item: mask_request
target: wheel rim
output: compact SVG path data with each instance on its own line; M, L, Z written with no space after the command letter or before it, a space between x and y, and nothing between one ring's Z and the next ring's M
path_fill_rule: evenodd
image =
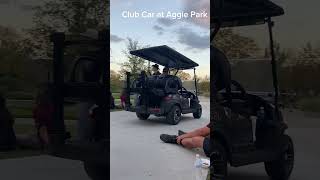
M224 158L220 151L214 151L212 154L214 160L211 165L211 177L214 179L219 180L223 180L225 177L225 170L226 163Z
M175 122L179 121L181 117L181 113L179 108L176 108L174 115L174 120Z
M202 114L202 109L201 106L198 110L198 113L200 117Z
M294 150L292 141L290 141L287 149L284 153L283 156L284 159L283 159L286 166L286 168L285 168L287 172L285 172L289 175L293 169L294 163Z

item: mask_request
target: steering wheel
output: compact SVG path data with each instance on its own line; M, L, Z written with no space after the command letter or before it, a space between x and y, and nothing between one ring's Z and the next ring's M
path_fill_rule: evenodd
M237 89L235 90L240 91L242 96L245 97L247 93L246 92L242 85L238 82L234 80L231 80L231 85L232 85Z

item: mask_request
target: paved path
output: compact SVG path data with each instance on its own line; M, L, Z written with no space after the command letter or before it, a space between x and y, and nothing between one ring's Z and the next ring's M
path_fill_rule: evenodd
M111 180L162 180L166 179L171 180L192 180L191 174L194 160L195 158L195 152L181 148L175 145L165 144L158 138L161 133L176 134L179 129L186 130L186 131L206 125L209 121L209 99L202 99L203 115L201 119L194 119L191 114L185 115L181 122L175 126L164 123L162 118L155 117L153 116L149 118L152 120L144 121L138 120L135 113L125 112L115 112L111 113Z
M204 114L202 118L198 120L193 119L189 114L176 126L168 125L161 122L161 118L152 117L150 121L142 121L137 119L134 113L124 112L117 112L111 113L111 180L161 180L165 179L172 180L192 180L192 166L195 156L195 152L187 150L175 145L165 144L159 140L159 134L164 133L176 133L178 129L188 130L205 125L209 119L209 102L201 102L204 106ZM292 137L295 144L296 154L296 161L291 180L311 180L320 179L320 173L316 172L320 169L320 145L319 141L320 133L320 120L318 115L312 115L297 111L291 112L285 111L284 115L289 124L290 128L288 132ZM229 168L229 180L237 180L241 179L252 180L269 180L264 170L263 164L256 164L239 168Z
M90 180L86 174L82 166L82 163L78 161L72 161L53 157L49 156L38 156L32 157L17 159L3 160L0 161L0 179L3 180L62 180Z
M137 119L134 113L124 112L111 112L111 180L117 180L193 180L192 175L192 166L195 156L195 152L187 150L175 145L171 145L162 143L159 138L159 134L164 133L176 133L178 129L189 130L207 124L209 120L209 103L207 99L202 102L204 113L202 118L198 120L193 119L191 115L185 115L179 125L175 126L169 125L161 122L162 118L151 117L151 121L141 121ZM292 112L284 112L285 116L289 123L290 129L288 132L293 138L296 150L296 161L294 170L291 180L315 180L320 179L320 174L318 171L320 168L320 146L319 142L320 132L320 120L318 115L312 115L297 111ZM23 179L42 180L89 180L83 169L81 162L61 159L48 156L39 156L20 159L0 160L1 179L8 180L19 180ZM248 166L239 168L230 168L229 173L230 175L229 180L237 180L241 179L250 180L268 180L263 168L262 164Z

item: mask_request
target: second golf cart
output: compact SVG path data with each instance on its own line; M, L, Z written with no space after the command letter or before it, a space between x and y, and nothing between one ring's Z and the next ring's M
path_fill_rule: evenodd
M231 74L231 69L229 61L223 52L213 45L211 48L211 60L213 67L214 76L211 103L211 121L213 121L213 127L211 130L212 148L211 159L211 169L210 173L211 179L221 180L226 178L227 174L227 164L236 167L257 163L264 163L266 172L272 180L288 180L293 169L294 163L294 147L292 139L286 133L287 125L284 120L278 103L279 91L277 77L277 64L274 51L273 43L272 28L274 24L270 17L283 15L285 10L268 0L215 0L213 3L213 13L211 19L211 23L213 30L211 41L213 41L220 28L227 27L243 26L263 24L267 24L269 29L270 43L271 62L274 91L274 98L271 102L258 94L250 93L238 82L233 80Z
M195 92L192 92L183 87L181 80L176 74L181 70L194 69L194 76L195 74L195 68L199 65L181 54L167 46L159 46L142 49L130 52L131 54L158 64L170 69L174 69L176 73L175 75L156 75L147 76L147 72L143 71L138 77L134 78L130 72L126 72L126 86L125 90L126 94L126 110L133 112L136 112L137 117L142 120L146 120L152 114L156 116L165 116L168 123L174 125L178 124L180 122L182 114L193 113L193 117L199 119L202 114L202 108L198 96L197 79L194 77ZM133 105L131 102L131 96L136 97Z

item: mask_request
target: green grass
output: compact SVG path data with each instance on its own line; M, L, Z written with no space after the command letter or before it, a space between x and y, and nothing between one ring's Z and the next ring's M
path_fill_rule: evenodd
M16 149L18 150L7 152L0 152L0 159L10 159L21 158L34 156L38 156L42 154L41 151L42 150L36 150L20 149Z
M21 158L25 157L38 156L42 154L41 150L31 149L22 149L18 148L18 149L13 151L7 152L0 152L0 160L3 159L8 159ZM22 134L27 135L25 134L29 134L30 135L35 133L35 129L33 124L18 124L16 123L14 127L15 131L15 132L18 136ZM76 133L76 131L75 124L66 124L67 131L69 131L73 137Z
M31 124L23 124L15 123L14 127L15 131L15 132L17 135L22 134L33 134L37 131L36 130L34 126L33 122L29 123ZM72 135L76 135L76 123L70 123L72 124L66 123L66 127L67 131L71 133Z
M120 93L112 93L112 95L114 98L115 99L120 99Z
M34 106L34 105L33 101L26 101L12 100L8 100L7 102L7 106L9 110L13 115L16 118L32 118L32 113ZM77 119L77 106L73 104L66 104L64 109L65 111L65 119L72 120Z
M31 92L26 92L16 91L14 92L9 92L6 94L6 98L11 99L27 100L33 100L35 97L35 93Z
M34 101L16 100L9 100L11 99L7 100L7 106L9 110L13 115L16 118L32 118L32 113L34 106ZM78 112L77 105L75 104L68 104L66 103L64 107L64 115L65 119L70 120L74 120L78 119ZM115 99L115 102L116 106L120 106L120 99ZM121 109L116 109L119 110Z
M297 104L298 108L304 111L313 112L320 112L320 96L316 96L318 97L313 97L303 98L297 101Z

